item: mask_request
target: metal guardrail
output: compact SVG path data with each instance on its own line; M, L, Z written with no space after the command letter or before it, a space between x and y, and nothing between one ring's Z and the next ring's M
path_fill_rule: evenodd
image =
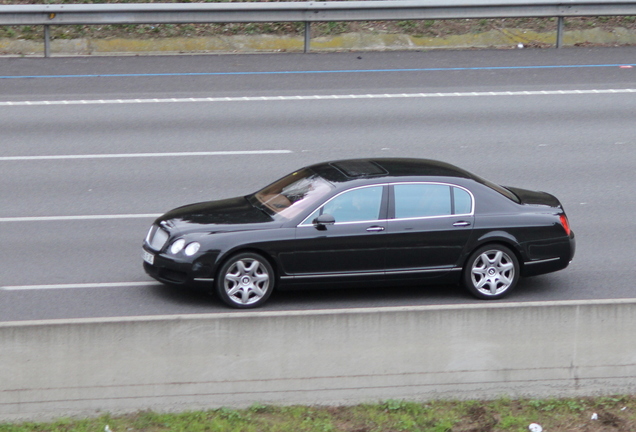
M177 3L107 4L0 5L0 25L44 25L45 56L50 56L50 25L158 24L215 23L305 22L305 52L310 51L310 24L314 22L453 19L498 18L523 18L554 17L558 18L556 46L561 47L564 28L563 21L565 17L592 16L617 16L636 15L636 0L432 0L370 0L372 1L282 2Z

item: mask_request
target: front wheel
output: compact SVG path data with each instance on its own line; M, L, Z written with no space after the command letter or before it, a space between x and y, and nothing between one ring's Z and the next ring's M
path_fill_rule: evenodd
M483 299L497 299L502 297L509 293L516 285L519 279L520 267L515 254L508 248L502 245L486 245L474 251L469 258L464 272L463 279L464 285L475 297Z
M216 291L221 300L228 305L235 308L252 308L257 307L265 303L273 291L275 278L273 269L267 260L259 254L251 253L242 253L233 256L220 268L216 282Z

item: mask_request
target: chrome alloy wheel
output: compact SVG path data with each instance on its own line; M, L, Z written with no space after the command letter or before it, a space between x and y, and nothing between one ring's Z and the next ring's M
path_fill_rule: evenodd
M223 287L228 299L237 306L243 307L255 304L265 300L269 296L270 280L272 276L270 267L260 260L253 256L246 256L232 261L223 274Z
M492 249L481 252L472 262L470 273L473 287L481 294L488 297L495 296L502 294L514 285L516 281L516 266L514 260L505 252L498 249Z

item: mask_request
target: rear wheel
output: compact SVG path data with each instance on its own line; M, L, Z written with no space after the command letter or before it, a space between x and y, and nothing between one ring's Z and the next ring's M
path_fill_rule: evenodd
M504 296L514 289L519 279L520 268L518 260L513 252L508 248L502 245L493 244L481 247L474 251L469 258L463 276L463 281L466 288L475 296L482 299L497 299Z
M220 269L216 282L216 292L223 302L234 308L252 308L257 307L265 303L273 291L275 278L273 269L267 260L261 255L254 253L241 253L231 257Z

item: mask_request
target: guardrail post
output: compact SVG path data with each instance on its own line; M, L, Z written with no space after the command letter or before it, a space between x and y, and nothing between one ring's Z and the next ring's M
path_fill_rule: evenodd
M48 25L44 25L44 56L46 57L50 57L50 26Z
M558 17L557 30L556 48L561 48L563 43L564 22L564 17L560 16L562 17Z
M305 22L304 39L304 53L308 53L310 51L311 37L310 25L312 24L308 21Z

